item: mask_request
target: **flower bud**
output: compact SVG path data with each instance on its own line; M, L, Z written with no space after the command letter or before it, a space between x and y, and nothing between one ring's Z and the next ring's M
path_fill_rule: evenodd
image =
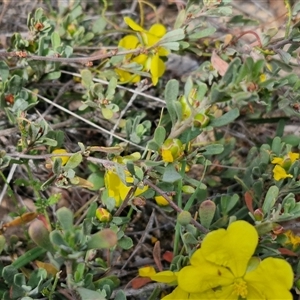
M163 144L161 148L161 153L163 161L168 162L172 162L179 158L183 155L183 146L182 142L178 139L167 139Z
M189 224L192 219L192 216L190 212L186 211L183 211L179 213L177 217L177 220L180 225L185 226Z
M216 211L216 206L214 202L210 200L206 200L202 202L199 209L199 214L200 222L205 228L209 228L209 226L210 226Z
M210 120L208 116L204 114L200 113L198 113L194 118L194 126L197 127L203 128L207 126L209 124Z
M108 212L105 208L101 208L101 207L96 210L96 216L99 220L100 222L107 223L111 221L112 220L112 216L109 211Z
M188 105L187 100L185 96L184 95L180 97L179 101L181 106L182 114L182 120L186 120L189 116L190 118L191 112L191 108L189 104Z
M264 217L264 214L261 208L256 209L253 213L253 215L256 221L262 221Z

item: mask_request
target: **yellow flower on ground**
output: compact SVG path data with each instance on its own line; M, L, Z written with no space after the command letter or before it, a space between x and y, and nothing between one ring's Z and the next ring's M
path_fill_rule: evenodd
M258 234L255 228L245 221L237 221L230 224L227 230L223 229L218 229L207 234L202 243L201 248L197 250L192 256L190 260L190 266L186 266L177 273L177 286L173 292L163 299L179 299L178 294L182 294L181 299L229 299L236 300L245 299L249 300L264 299L273 299L292 300L293 298L289 290L293 287L293 272L291 267L284 259L274 258L270 257L260 261L252 256L258 244ZM151 278L154 280L159 281L158 273Z
M122 181L118 175L112 170L107 170L105 175L104 178L105 186L108 192L108 196L114 198L116 203L116 207L119 207L126 197L131 188L130 186L126 186ZM148 186L144 186L141 188L137 188L133 196L137 196L141 194L148 189ZM127 171L126 182L129 183L133 183L134 180L132 176Z
M289 152L285 158L279 157L274 157L271 162L271 163L276 165L273 170L273 176L276 181L287 178L293 178L293 176L292 175L287 173L287 171L294 162L298 159L299 159L299 153L297 153Z
M128 35L121 39L118 46L128 50L135 49L142 46L147 47L151 47L155 45L166 33L166 29L164 25L160 24L156 24L152 25L148 32L143 28L130 18L125 16L124 20L127 25L133 30L137 32L140 37L140 41L137 36L132 35ZM163 47L157 46L147 52L147 54L140 54L135 57L131 59L132 55L130 54L125 57L131 61L129 62L137 62L143 66L143 71L150 72L153 85L157 84L159 78L164 74L165 70L165 63L160 57L169 55L169 51ZM140 81L140 76L136 75L131 79L132 74L123 70L121 74L120 69L116 69L121 81L136 82Z

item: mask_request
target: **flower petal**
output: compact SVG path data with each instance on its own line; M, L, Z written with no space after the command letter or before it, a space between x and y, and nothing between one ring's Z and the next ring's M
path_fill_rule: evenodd
M227 230L220 229L210 232L204 239L201 248L205 259L218 265L229 268L236 277L240 277L243 276L246 270L248 262L253 254L258 243L258 234L255 227L245 221L240 220L232 223L228 226ZM192 265L196 264L191 261Z
M138 271L140 277L150 277L156 274L156 272L154 268L155 267L150 266L147 266L140 268Z
M284 161L283 158L278 157L274 157L272 161L270 162L273 164L277 164L281 165L283 162Z
M157 54L153 56L151 60L150 73L151 73L152 81L154 86L157 84L158 80L158 78L162 76L164 74L165 70L165 65L163 61L159 58L158 54Z
M260 295L259 299L275 299L277 300L282 299L286 300L293 299L293 297L289 290L292 288L293 282L293 271L290 265L284 259L274 258L269 257L262 261L258 267L254 270L246 274L244 278L248 285L248 292L247 299L258 299L257 295Z
M124 17L124 20L127 25L132 29L135 31L141 32L145 30L133 20L132 19L128 17Z
M165 26L161 24L157 23L158 24L153 24L149 30L149 34L150 33L155 36L160 38L166 34L166 30L167 31Z
M228 269L218 265L210 262L206 260L201 248L192 255L191 260L192 265L185 267L178 272L178 286L182 289L190 293L202 293L210 290L219 286L229 285L233 282L234 278L233 274Z
M136 49L139 42L137 36L133 35L126 35L126 36L122 38L119 42L118 46L123 48L126 49L130 50L132 49Z
M293 176L290 174L286 173L285 169L279 165L276 165L273 169L273 176L276 181L280 181L278 180L284 179L288 177L292 178Z
M299 159L299 153L297 153L289 152L288 155L291 160L292 163L298 159Z
M171 271L161 271L163 272L159 272L151 276L151 279L154 281L165 283L176 283L177 279L176 273L175 273Z
M140 81L141 79L139 75L130 73L121 69L116 68L115 71L119 76L120 81L123 82L128 82L135 83Z

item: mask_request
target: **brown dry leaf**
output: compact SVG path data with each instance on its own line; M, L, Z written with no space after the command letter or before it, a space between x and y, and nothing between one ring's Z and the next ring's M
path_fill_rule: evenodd
M215 68L220 75L220 76L224 76L228 68L229 64L218 56L215 51L213 51L211 59L212 66Z
M153 256L155 263L157 267L160 272L163 270L163 267L161 263L161 257L160 253L161 253L160 243L161 242L157 241L154 246L153 251Z
M58 271L59 273L59 270L53 265L49 263L45 263L40 261L35 261L36 265L40 268L42 268L46 270L47 272L47 274L52 275L54 278L56 275Z

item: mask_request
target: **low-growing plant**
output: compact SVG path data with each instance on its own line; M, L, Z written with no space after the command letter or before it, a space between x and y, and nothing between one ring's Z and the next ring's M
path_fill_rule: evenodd
M113 2L104 0L89 7L97 18L90 17L80 1L71 1L68 6L46 10L38 8L28 16L27 24L30 34L25 37L17 32L12 37L8 49L0 53L0 105L5 117L4 125L0 124L0 134L13 144L0 150L0 173L3 185L0 201L6 196L16 207L12 214L12 220L3 222L0 237L0 253L9 260L0 259L0 299L133 299L137 297L177 299L290 299L299 293L300 267L299 263L300 243L296 221L300 217L299 190L299 153L300 137L295 134L285 134L285 127L292 118L299 117L299 101L300 85L298 59L300 33L298 23L300 4L286 1L285 30L268 28L258 34L256 21L234 13L230 1L189 1L181 8L177 0L178 12L173 22L159 22L159 9L147 1L138 1L138 14L125 10L121 17L111 13ZM191 54L200 62L197 68L179 78L169 71L168 64L174 54L181 58ZM19 208L17 199L21 193L33 199L33 208ZM25 232L21 238L7 236L6 231L15 227ZM134 256L148 256L147 263L131 267ZM68 205L60 202L70 194ZM252 129L264 135L264 141L256 133L252 134ZM135 294L127 289L129 284L136 290ZM143 248L148 238L150 247ZM120 3L127 10L128 3ZM150 22L151 14L157 19ZM265 133L272 127L272 134Z

